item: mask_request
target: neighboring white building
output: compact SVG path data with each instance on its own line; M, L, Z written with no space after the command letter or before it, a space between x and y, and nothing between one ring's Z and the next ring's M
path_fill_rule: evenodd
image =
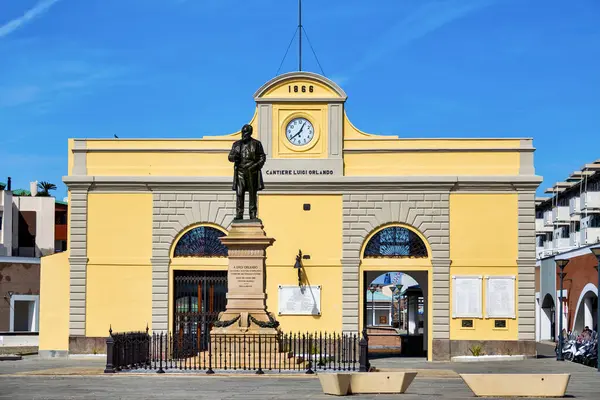
M598 262L591 255L590 248L595 247L600 243L600 159L585 165L580 170L573 173L563 182L559 182L544 192L552 197L536 198L536 253L537 257L536 308L536 340L555 340L559 332L559 323L562 317L563 327L567 330L580 330L581 325L593 326L597 324L595 317L598 305L597 294L597 275L594 268ZM562 303L556 264L556 259L570 259L562 294Z
M66 221L67 205L60 201L58 207L55 197L37 196L37 182L31 182L29 191L23 190L11 190L10 179L8 185L0 184L0 301L0 347L37 346L38 340L40 300L40 257L55 253L55 244L59 245L58 251L65 250L66 230Z
M600 159L585 166L572 174L563 182L558 182L551 188L546 189L545 193L553 195L550 197L536 198L536 258L541 259L568 251L600 242Z
M19 196L9 190L0 190L0 256L37 257L54 253L55 245L55 197L37 197L37 182L31 182L29 195Z

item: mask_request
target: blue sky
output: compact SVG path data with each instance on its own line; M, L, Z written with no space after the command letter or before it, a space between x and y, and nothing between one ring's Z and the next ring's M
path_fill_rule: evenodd
M0 182L12 175L15 187L27 187L30 180L46 180L59 184L57 198L67 194L61 179L67 172L67 137L193 137L234 132L250 119L254 111L253 92L276 73L296 26L297 0L5 0L0 2ZM358 128L372 133L397 134L403 137L534 137L536 172L544 177L543 189L586 163L600 157L600 72L600 0L381 0L304 0L304 24L326 75L340 83L348 94L347 113ZM297 50L293 44L280 72L297 70ZM305 42L304 69L321 72L308 46Z

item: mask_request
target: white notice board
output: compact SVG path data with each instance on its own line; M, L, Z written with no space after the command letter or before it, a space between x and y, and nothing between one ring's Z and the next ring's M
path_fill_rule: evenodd
M491 318L515 318L515 276L486 276L487 283L486 288L486 317Z
M294 285L287 286L279 285L278 296L278 311L279 315L321 315L321 286L292 286Z
M452 318L482 318L482 276L471 276L452 276L453 286L452 294L453 296L453 305Z

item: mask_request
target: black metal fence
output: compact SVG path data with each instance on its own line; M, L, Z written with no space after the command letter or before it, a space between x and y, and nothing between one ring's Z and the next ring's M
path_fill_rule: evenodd
M218 371L254 371L258 374L268 372L295 371L310 374L316 371L368 371L370 367L368 359L368 339L365 330L361 339L357 334L320 332L265 334L250 334L191 336L168 333L154 333L150 335L146 332L110 333L107 342L107 360L105 373L112 373L122 371L139 372L153 370L160 374L169 371L205 371L208 375ZM205 351L205 343L209 344Z

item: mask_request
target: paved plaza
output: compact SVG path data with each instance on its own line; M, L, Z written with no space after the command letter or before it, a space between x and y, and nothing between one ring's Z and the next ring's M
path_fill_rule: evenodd
M0 399L73 399L224 399L331 399L335 397L322 394L318 379L314 376L283 374L275 374L260 376L249 374L235 376L228 375L182 374L161 375L153 373L142 375L134 375L123 373L112 375L102 374L104 358L80 358L45 360L30 356L20 361L0 362ZM568 398L595 400L600 398L600 375L595 369L568 362L560 363L551 358L543 358L514 361L478 363L428 363L421 359L397 358L372 359L373 365L383 370L390 369L416 370L420 373L404 395L356 395L351 398L364 399L376 398L381 399L401 398L406 399L455 399L474 398L472 393L459 377L458 373L555 373L566 372L572 374L567 393Z

